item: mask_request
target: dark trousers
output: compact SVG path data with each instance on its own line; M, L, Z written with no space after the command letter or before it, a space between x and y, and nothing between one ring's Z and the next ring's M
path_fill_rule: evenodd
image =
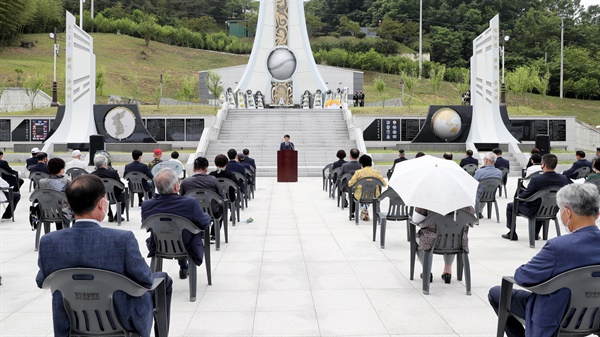
M6 209L3 215L2 214L2 218L7 219L12 217L14 210L11 208L9 203L6 204ZM13 192L13 206L16 210L16 207L21 197L20 193L16 192ZM4 193L8 201L9 195L8 193Z
M510 312L514 315L524 320L528 300L531 292L523 290L512 290ZM515 317L509 316L506 323L505 331L508 337L525 337L525 330L523 326ZM498 314L501 290L500 285L495 287L491 288L488 294L488 299L496 314Z
M514 204L513 202L507 204L506 213L506 217L507 221L506 226L510 231L511 228L513 212ZM541 229L543 225L543 221L536 221L535 228L536 237L538 235L539 235ZM525 205L521 204L519 206L519 213L524 214L522 213L527 213L529 210ZM516 232L516 226L515 228L515 234Z

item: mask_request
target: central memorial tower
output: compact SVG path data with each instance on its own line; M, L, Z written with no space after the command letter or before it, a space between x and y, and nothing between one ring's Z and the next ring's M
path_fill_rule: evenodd
M255 40L249 61L235 90L259 92L264 93L266 103L281 106L289 106L300 103L302 93L307 90L311 92L318 90L325 92L329 89L323 80L314 60L307 33L304 12L304 2L300 0L260 0L259 15Z

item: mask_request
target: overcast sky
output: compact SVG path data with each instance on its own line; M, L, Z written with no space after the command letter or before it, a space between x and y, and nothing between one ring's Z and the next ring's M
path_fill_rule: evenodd
M581 0L581 4L587 7L587 6L592 5L600 5L600 0Z

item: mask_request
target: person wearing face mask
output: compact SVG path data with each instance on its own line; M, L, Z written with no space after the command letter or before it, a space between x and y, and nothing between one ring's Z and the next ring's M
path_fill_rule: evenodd
M593 184L570 184L561 188L557 194L557 203L560 209L558 217L568 235L559 236L549 240L539 253L528 262L517 269L514 275L515 280L518 285L528 287L542 283L564 272L581 267L600 264L600 229L595 225L600 209L600 197L597 187ZM556 334L570 298L570 290L562 289L549 295L538 295L525 290L512 290L511 312L527 321L525 328L513 317L509 317L505 331L508 337L527 336L548 337ZM489 301L497 314L500 299L501 287L497 286L490 289L488 296Z
M133 281L147 288L152 286L155 277L164 278L166 287L166 310L157 312L157 315L166 315L168 323L172 290L172 280L165 272L153 273L141 254L134 234L130 231L102 227L101 223L107 214L109 206L103 182L99 177L90 174L79 176L67 185L65 192L69 204L75 214L76 220L73 227L45 234L40 241L38 259L39 271L36 278L37 285L41 288L46 277L57 270L82 267L102 269L124 275ZM127 331L136 331L142 336L150 336L154 313L152 296L149 292L139 297L132 297L122 292L116 292L112 298L120 322ZM54 336L68 336L70 329L69 319L62 300L62 295L58 291L53 294L52 306L53 310Z

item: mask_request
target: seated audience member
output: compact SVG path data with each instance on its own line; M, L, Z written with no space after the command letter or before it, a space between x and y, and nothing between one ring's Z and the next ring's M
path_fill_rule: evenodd
M420 157L425 156L425 153L420 151L415 155L415 158L419 158Z
M593 161L593 166L592 168L594 173L593 173L586 177L585 181L588 182L592 182L597 183L599 178L600 178L600 157L596 157Z
M214 171L210 172L210 175L219 178L226 178L231 180L237 183L241 188L241 183L231 172L226 170L226 166L228 161L228 159L224 154L220 154L215 157L214 162L217 169ZM231 201L236 201L236 189L230 186L229 192L229 196Z
M280 146L280 150L294 150L294 145L290 140L290 136L286 134L285 136L284 134L284 142L281 142Z
M226 170L233 172L237 172L245 175L245 168L242 164L237 161L237 152L235 149L231 149L227 151L227 155L229 159L229 161L226 166Z
M364 154L360 157L359 162L362 168L355 171L352 177L348 183L350 189L357 181L361 179L370 177L378 179L383 183L383 186L387 186L387 182L385 180L378 171L372 168L372 158L369 156ZM354 195L354 199L359 200L362 196L362 186L358 186L355 191ZM365 207L361 212L361 216L363 220L368 221L368 212ZM355 202L350 202L351 213L355 214ZM378 197L381 192L378 187L377 195Z
M11 219L14 211L10 206L9 204L6 204L6 209L2 216L2 219ZM16 207L20 199L20 193L15 191L13 191L13 201L14 209L16 209ZM3 202L8 200L9 194L10 193L6 192L2 191L2 193L0 193L0 202ZM7 188L11 186L9 183L0 177L0 188Z
M255 172L256 170L256 164L254 159L250 157L249 156L249 149L243 149L242 153L246 156L245 162L252 166L254 170Z
M597 147L596 150L596 157L599 157L600 155L600 147Z
M434 246L437 235L437 224L433 223L418 230L416 240L418 244L417 255L419 262L423 265L424 251L430 250ZM451 283L452 266L455 258L455 254L443 254L444 264L444 268L441 277L447 285ZM433 212L426 209L415 207L412 219L413 223L420 223ZM463 230L462 244L464 251L468 253L468 227ZM475 213L474 208L469 206L461 209L473 214ZM434 281L432 273L430 276L430 282ZM422 274L420 278L424 277Z
M443 158L447 160L453 160L453 154L449 152L445 152L443 155Z
M166 213L177 215L185 218L189 220L202 230L207 230L211 221L209 215L205 213L199 201L191 197L180 196L180 183L175 171L168 168L162 168L157 174L154 179L154 183L157 189L158 193L154 198L143 203L141 213L142 221L155 214ZM185 229L182 233L182 239L187 251L191 256L194 264L201 265L203 260L203 247L202 234L192 234ZM189 276L188 267L188 262L185 258L178 261L180 266L179 279L185 279ZM151 235L146 241L149 252L148 257L154 256L156 249L154 240Z
M539 191L552 187L562 187L571 183L571 180L564 175L558 174L554 171L558 161L556 156L552 154L547 154L542 157L542 162L541 167L544 172L537 176L532 177L526 189L519 194L517 198L526 198ZM518 213L526 215L528 217L535 215L542 201L538 200L530 202L520 202ZM512 222L513 208L514 203L512 202L507 204L506 213L507 224L506 225L509 230L507 234L502 235L503 238L511 240L511 233L510 231ZM536 240L539 236L539 233L544 221L536 221L535 230ZM519 240L515 231L513 241Z
M531 160L534 154L538 154L540 157L542 156L539 149L535 147L533 148L532 148L530 152L531 154L530 160L528 162L526 166L526 168L528 168L533 165Z
M64 160L60 158L53 158L48 161L48 168L50 176L39 181L39 189L51 189L60 192L64 192L67 185L70 181L67 177L64 176L66 166ZM57 229L62 229L65 224L67 225L71 223L73 219L73 215L68 203L59 201L62 210L63 220L59 228L59 224L57 224Z
M238 153L237 158L238 162L243 165L245 169L247 169L251 171L253 171L253 170L252 166L245 162L246 158L246 156L242 153ZM248 174L245 173L245 175L247 179L250 184L252 183L252 176Z
M0 169L3 169L11 175L2 174L0 178L4 179L10 186L12 186L14 191L18 193L20 186L24 183L23 179L18 178L19 176L19 172L11 168L7 161L3 159L3 155L4 155L3 151L0 151Z
M483 166L477 170L473 176L475 180L480 181L489 178L502 178L502 172L494 166L495 161L497 157L493 152L487 152L483 160ZM483 185L478 186L476 198L479 200L483 191ZM480 209L479 218L483 218L481 211L485 205L480 205Z
M120 182L121 180L119 175L117 171L112 169L108 169L108 162L107 158L103 155L96 155L94 158L95 171L91 172L90 174L97 176L101 178L108 178L113 179ZM115 196L118 202L121 202L121 213L122 215L126 207L125 202L126 202L125 197L126 197L121 188L115 187L114 190ZM108 210L108 222L117 222L117 217L113 215L112 210L109 205Z
M576 152L576 159L577 159L568 170L563 171L562 174L566 176L571 179L576 179L578 175L575 171L580 168L585 167L592 169L592 163L586 159L585 158L586 155L584 151L580 150L579 150L577 151Z
M85 170L88 166L86 161L81 159L81 151L79 150L73 150L72 155L72 160L67 163L66 162L65 170L67 170L74 167L80 168Z
M341 164L342 170L342 175L347 173L354 174L356 170L357 170L361 169L361 165L358 160L360 154L358 149L354 148L350 150L350 160L342 165Z
M499 148L497 148L492 151L497 157L495 164L494 163L495 167L502 170L502 168L507 168L510 172L510 162L502 157L502 150ZM507 176L503 176L503 184L506 184L507 180Z
M185 167L179 159L180 154L179 153L178 151L174 151L171 153L171 157L170 161L176 162L180 164L182 168L185 170ZM183 169L182 171L178 176L181 180L182 179L184 178L184 174Z
M462 168L463 167L466 165L471 164L478 165L478 160L475 158L473 158L473 151L469 149L469 150L466 151L466 157L462 159L461 160L459 164Z
M36 278L37 285L41 288L44 281L51 273L61 269L82 267L102 269L120 274L145 287L151 287L155 277L164 277L167 288L167 320L169 316L172 288L172 281L165 272L153 273L140 253L138 243L133 233L129 231L101 227L108 205L102 180L92 174L78 177L66 187L65 192L68 201L75 214L76 220L72 228L48 233L41 238L39 246L38 261L39 271ZM142 336L150 336L154 314L152 294L147 293L139 297L131 297L122 292L115 292L113 300L119 321L127 331L136 331ZM70 327L68 316L63 304L60 292L54 292L52 301L54 329L54 336L69 336Z
M223 190L216 177L208 174L208 168L209 164L207 159L203 157L197 157L194 162L194 175L187 178L182 181L179 193L183 196L189 192L198 189L210 190L218 194L221 198L225 200L225 195ZM213 200L210 207L215 218L220 218L224 211L219 205L217 201ZM211 240L214 240L214 225L211 229Z
M153 155L153 159L152 161L148 163L148 167L151 171L153 167L155 164L162 162L162 150L158 148L154 150Z
M346 152L342 149L341 149L337 151L336 156L338 159L337 161L333 162L332 166L332 170L336 169L336 168L340 167L348 161L344 160L346 156Z
M400 163L408 159L405 156L405 152L403 149L399 149L398 158L395 159L392 165L391 169L388 170L387 175L388 180L391 179L392 176L395 169L396 164Z
M43 152L38 152L36 155L37 163L29 168L29 171L33 173L34 172L41 172L49 174L48 167L47 168L48 157L47 153Z
M31 157L27 158L26 161L26 167L28 171L30 167L36 165L38 161L36 156L39 151L39 148L35 147L31 149Z
M557 194L557 202L559 209L558 218L568 234L550 239L541 250L527 263L516 269L514 276L515 282L520 286L528 287L540 284L564 272L581 267L600 264L600 230L595 224L599 211L600 198L596 186L589 184L572 184L562 188ZM533 336L555 336L570 299L570 290L562 289L548 295L542 295L534 294L526 290L516 290L512 289L510 312L526 321L525 328L515 317L508 317L505 333L510 337ZM501 287L497 286L490 289L488 296L489 301L497 314L500 300Z
M525 177L529 177L532 174L537 172L542 171L541 163L542 161L542 156L539 154L536 153L532 154L529 161L529 165L526 170Z
M153 175L151 171L148 166L142 163L142 158L143 152L137 149L132 151L132 157L133 161L125 166L124 171L124 176L131 172L139 172L145 174L148 178L152 179ZM143 179L144 186L143 184L144 189L148 194L150 198L152 198L153 190L153 186L152 181L148 181ZM138 193L139 206L141 206L143 201L144 193Z

